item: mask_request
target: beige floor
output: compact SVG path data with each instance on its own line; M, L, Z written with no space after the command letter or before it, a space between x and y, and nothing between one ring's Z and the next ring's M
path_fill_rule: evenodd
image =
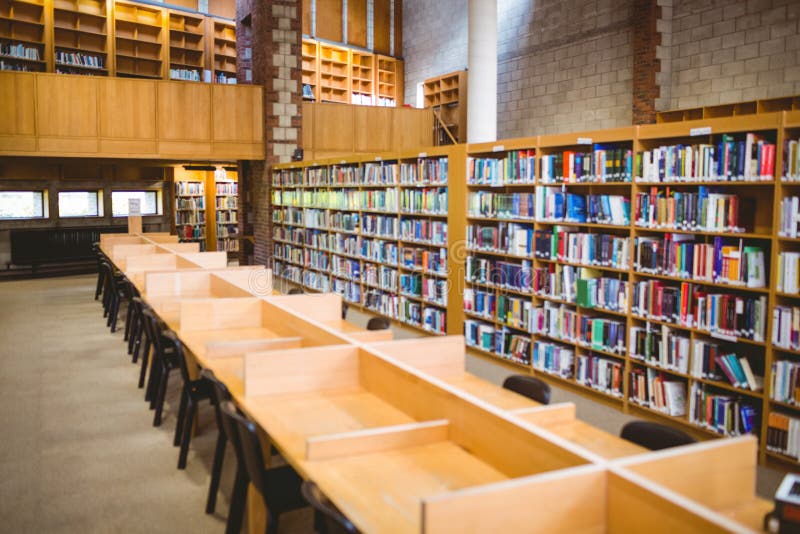
M176 372L169 391L163 426L152 427L152 415L135 385L138 369L127 356L121 332L111 335L105 326L100 305L93 300L94 276L71 277L0 283L0 499L0 532L26 533L55 532L105 533L114 532L223 532L232 478L233 455L229 449L217 513L211 517L203 513L216 434L212 410L203 406L186 471L176 470L177 450L171 444L180 380ZM630 418L608 407L554 388L554 401L571 400L577 403L579 417L614 433ZM469 357L468 370L499 383L513 371L477 357ZM302 511L286 515L281 532L310 532L310 512ZM759 493L770 498L782 474L759 467ZM369 317L352 309L347 318L363 325ZM405 329L395 329L398 338L418 335Z

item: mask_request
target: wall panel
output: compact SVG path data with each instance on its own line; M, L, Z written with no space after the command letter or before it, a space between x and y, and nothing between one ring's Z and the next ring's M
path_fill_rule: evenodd
M0 150L35 150L36 145L35 132L35 79L33 75L22 74L0 73L0 94L5 95L0 100Z
M198 141L209 141L211 137L211 84L191 84L176 82L163 82L158 84L158 134L160 139L165 140Z
M99 136L105 138L154 140L156 137L156 85L153 81L118 78L97 79L98 86Z

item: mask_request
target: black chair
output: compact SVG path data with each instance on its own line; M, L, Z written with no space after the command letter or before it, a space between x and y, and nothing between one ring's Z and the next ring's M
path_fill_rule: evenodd
M366 329L369 330L384 330L390 328L390 322L388 318L382 317L373 317L368 321Z
M188 364L181 342L173 332L165 331L162 335L162 341L165 347L169 347L178 363L183 381L183 385L173 444L180 447L178 469L185 469L189 446L198 403L204 400L212 401L212 384L204 378L192 379L189 373Z
M342 308L341 317L343 320L346 319L347 314L348 310L348 304L344 301L342 301Z
M132 335L140 318L138 316L134 305L133 298L141 296L137 288L126 278L123 282L125 289L126 296L128 297L128 306L126 316L124 335L123 339L128 343L128 354L132 353L133 346Z
M290 295L304 294L304 292L301 288L295 287L291 289L290 289L288 293Z
M306 480L301 487L302 495L315 511L314 525L315 529L318 534L356 534L359 532L356 528L327 498L313 481Z
M96 257L98 270L98 275L94 300L98 300L102 292L103 288L105 284L105 270L101 264L106 257L101 251L98 243L94 243L92 246L92 249Z
M255 425L240 415L232 402L223 402L220 407L223 420L236 431L230 436L236 450L240 469L244 465L246 476L261 495L267 512L266 534L278 534L280 514L307 506L301 492L302 479L289 465L270 469L265 469L261 446ZM237 472L237 484L242 483ZM234 487L234 494L242 489ZM243 488L246 490L246 480Z
M149 329L149 336L152 348L152 360L150 364L150 372L147 383L145 399L150 401L150 408L155 410L153 426L160 426L162 419L163 407L165 399L169 376L171 371L178 368L180 364L173 348L165 336L165 329L152 310L148 308L142 311L143 317ZM146 369L146 358L142 360L142 374ZM140 373L140 384L143 378Z
M646 421L633 421L624 425L620 434L621 438L637 444L650 450L660 450L695 443L696 440L681 430L658 423Z
M116 331L116 327L117 319L121 302L130 298L127 286L127 282L121 274L115 273L111 264L107 262L102 262L105 270L106 284L104 290L104 317L107 317L107 324L110 328L112 333Z
M142 345L142 341L146 339L147 347L149 351L149 339L147 335L142 314L142 309L146 306L138 294L131 297L131 302L132 314L132 320L131 331L128 337L128 354L132 355L132 363L137 363L139 354Z
M221 404L232 400L232 397L227 387L223 382L219 381L211 370L207 369L203 369L199 375L211 384L212 392L212 399L215 409L215 413L218 429L218 435L213 462L206 508L206 514L213 514L215 510L218 489L221 477L226 445L229 438L222 420L222 415L220 409ZM231 509L234 509L234 503L231 503Z
M523 375L511 375L502 383L504 388L529 398L542 404L549 404L551 391L549 385L540 379L531 376Z

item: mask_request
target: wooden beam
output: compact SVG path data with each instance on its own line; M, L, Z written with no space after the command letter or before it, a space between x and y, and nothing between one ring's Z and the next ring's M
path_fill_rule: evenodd
M306 460L311 461L327 460L340 457L379 452L396 449L426 445L448 439L449 423L446 419L428 422L382 427L313 437L308 439L306 443Z

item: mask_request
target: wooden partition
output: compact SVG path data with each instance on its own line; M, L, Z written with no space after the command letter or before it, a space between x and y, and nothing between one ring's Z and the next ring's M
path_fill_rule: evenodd
M423 110L410 108L388 108L342 104L303 102L303 144L305 160L334 157L349 156L359 153L384 152L403 152L433 145L432 133L433 115L430 109Z
M212 84L196 84L154 80L65 76L55 74L0 71L0 94L9 95L0 106L0 113L9 118L0 125L0 155L179 159L184 160L207 160L264 159L263 122L254 118L262 116L262 87L250 85L218 87Z

